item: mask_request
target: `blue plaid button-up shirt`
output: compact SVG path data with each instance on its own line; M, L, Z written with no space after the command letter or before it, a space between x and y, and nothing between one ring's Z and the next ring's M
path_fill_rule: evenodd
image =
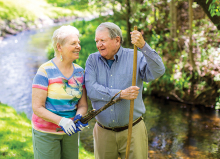
M119 51L113 56L115 60L110 68L105 59L101 56L99 52L94 53L89 56L86 63L85 74L85 83L87 91L87 94L92 103L93 108L97 110L106 104L117 93L121 90L124 90L132 85L133 61L133 49L129 49L120 47ZM140 88L138 96L134 101L134 111L133 118L134 120L141 116L145 113L146 109L142 99L143 81L148 82L153 80L163 75L165 71L165 68L161 58L155 50L154 50L146 43L144 47L138 51L137 58L137 68L136 85ZM123 126L129 123L130 100L121 99L121 101L111 106L107 109L103 111L98 115L96 117L97 121L103 125L109 127Z

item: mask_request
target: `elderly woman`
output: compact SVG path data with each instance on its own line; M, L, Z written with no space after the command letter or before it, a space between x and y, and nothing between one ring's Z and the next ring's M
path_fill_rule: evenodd
M86 113L88 108L86 90L84 84L84 72L83 68L72 62L79 58L79 53L81 49L79 37L79 31L74 27L69 25L67 26L63 26L56 30L55 31L52 38L53 43L53 47L55 51L55 57L47 62L41 65L34 78L32 88L32 103L33 113L32 120L33 130L32 128L34 155L35 159L78 159L78 131L80 131L89 124L83 124L79 121L74 124L75 119L79 119ZM56 132L56 128L62 128L63 131Z

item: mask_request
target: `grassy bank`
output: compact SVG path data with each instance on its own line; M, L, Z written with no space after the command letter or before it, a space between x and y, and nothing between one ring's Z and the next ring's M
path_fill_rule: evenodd
M33 1L27 0L19 0L13 1L15 0L10 0L4 1L6 0L0 0L0 18L3 19L11 20L16 19L22 17L26 19L28 21L32 21L38 19L36 18L41 18L47 16L51 18L57 18L65 16L70 16L74 15L74 10L66 8L58 7L56 7L48 3L44 0Z
M33 152L32 139L31 126L31 122L26 116L24 113L18 114L17 113L13 108L3 104L0 104L0 155L0 159L12 159L16 158L23 159L33 159ZM79 159L94 159L93 154L84 150L84 149L81 145L79 148Z
M71 20L78 17L85 17L90 16L94 14L97 14L93 10L91 11L86 9L82 9L77 6L73 5L69 5L65 7L58 6L52 3L49 3L45 0L32 1L28 0L10 0L4 1L6 0L0 0L0 41L5 37L9 35L14 35L22 31L37 28L41 28L42 26L46 26L50 25L54 23L66 21Z

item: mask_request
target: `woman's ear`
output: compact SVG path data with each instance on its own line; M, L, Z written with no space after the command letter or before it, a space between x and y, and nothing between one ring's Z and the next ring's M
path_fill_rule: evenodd
M61 46L58 42L56 46L58 51L61 52L62 48L61 50Z

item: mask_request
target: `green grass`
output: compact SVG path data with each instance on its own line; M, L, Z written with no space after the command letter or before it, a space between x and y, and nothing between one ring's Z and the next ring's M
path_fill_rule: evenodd
M31 121L26 117L25 113L18 114L13 108L8 106L4 104L0 104L0 159L13 159L17 158L22 159L33 159L33 149L32 140L31 125ZM83 147L80 144L79 151L79 159L94 159L94 155L90 152L85 151Z
M24 113L19 114L18 115L14 109L6 105L1 104L0 107L0 142L1 140L0 149L0 158L4 158L11 159L9 158L29 159L33 158L32 134L31 131L31 122L26 116Z
M83 147L83 145L82 147L80 143L79 150L79 159L95 159L94 154L85 150Z

